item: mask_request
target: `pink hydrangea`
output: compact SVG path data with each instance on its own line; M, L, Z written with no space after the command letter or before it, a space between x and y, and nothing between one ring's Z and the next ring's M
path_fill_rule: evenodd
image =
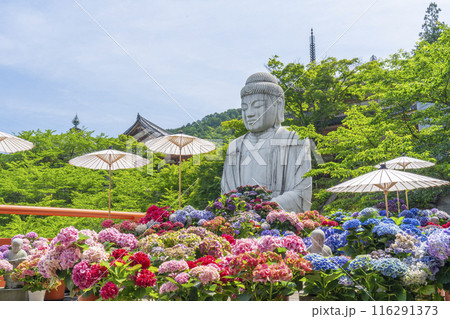
M99 292L101 297L106 300L115 299L116 297L119 293L119 289L116 285L116 284L110 281L111 282L108 282L101 288Z
M178 290L178 286L175 284L171 282L167 282L163 284L162 284L160 288L159 293L162 294L172 292Z
M289 250L302 254L306 254L306 247L301 237L293 235L288 236L284 237L281 240L281 246Z
M190 270L189 274L194 277L197 277L200 282L204 285L211 283L220 279L220 275L218 269L215 267L211 265L208 265L204 266L198 266Z
M13 267L8 261L4 260L0 260L0 271L2 271L6 272L14 270L13 269Z
M59 243L65 248L69 247L71 245L76 242L79 238L79 231L75 228L72 226L70 226L66 228L61 230L60 232L52 242L53 244Z
M271 283L283 281L290 281L292 278L292 272L287 265L283 261L278 263L268 264L261 264L257 265L253 272L253 281L256 282L271 282Z
M109 242L116 243L119 239L121 235L121 234L117 229L113 228L108 228L99 232L98 236L98 240L103 243L105 242Z
M50 251L41 258L38 263L38 268L39 272L43 277L48 278L53 278L57 277L56 272L57 270L61 269L59 258L59 253L58 253L53 249Z
M37 233L32 231L32 232L27 233L25 236L26 237L32 239L38 238L38 234Z
M98 235L96 231L87 229L83 229L85 230L80 230L80 233L84 235L90 237L84 241L85 244L90 245L91 245L98 241Z
M41 247L47 247L48 249L49 245L49 241L47 239L43 238L44 239L39 238L39 239L34 241L32 244L33 248L37 249Z
M244 238L246 239L238 239L232 248L232 253L236 255L241 254L247 252L256 251L258 250L258 246L257 242L253 239L249 238Z
M81 258L82 260L86 260L91 264L95 263L99 263L103 260L107 260L108 259L108 255L105 250L103 245L99 243L97 243L92 245L86 250L82 252Z
M182 272L184 273L179 273L179 274L175 276L174 280L178 282L179 284L183 284L188 282L190 277L189 274Z
M281 239L278 237L267 235L269 236L264 236L260 237L257 241L259 251L264 252L273 251L277 248L282 246L281 243Z
M74 266L72 273L72 277L73 283L77 286L82 290L89 288L92 284L93 283L90 277L90 266L88 261L84 260Z
M125 220L120 224L120 228L123 230L127 231L131 231L135 229L137 225L137 224L128 220Z
M101 226L104 228L109 228L113 226L114 225L114 221L113 221L109 219L107 220L102 221Z
M60 257L60 261L61 269L65 270L71 268L79 261L81 257L81 250L75 247L71 247L67 249L66 249L61 253Z
M158 271L159 274L173 273L180 272L190 269L186 261L182 260L176 261L178 260L170 260L165 262L164 262L159 266Z
M119 245L120 247L124 248L128 248L129 250L133 250L137 247L138 243L137 239L136 238L133 234L121 234L121 235L115 243Z

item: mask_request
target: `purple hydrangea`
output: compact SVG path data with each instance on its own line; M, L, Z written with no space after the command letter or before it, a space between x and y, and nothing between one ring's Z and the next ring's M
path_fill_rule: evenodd
M445 229L439 229L432 233L428 238L426 245L428 253L432 256L441 260L447 260L450 256L450 228Z

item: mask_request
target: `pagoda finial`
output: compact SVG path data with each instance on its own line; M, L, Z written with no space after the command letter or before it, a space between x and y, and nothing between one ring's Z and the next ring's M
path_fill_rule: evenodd
M78 119L77 113L76 115L72 121L72 125L73 124L75 129L78 129L78 125L80 124L79 117Z
M310 63L315 62L316 58L315 45L315 37L313 33L313 28L311 28L310 45Z

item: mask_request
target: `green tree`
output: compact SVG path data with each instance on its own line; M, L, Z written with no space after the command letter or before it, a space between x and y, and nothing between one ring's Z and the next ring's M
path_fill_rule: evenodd
M425 14L424 19L424 23L422 27L423 32L420 32L419 35L421 38L431 44L436 41L439 37L442 31L440 27L443 23L439 21L439 13L441 10L435 2L431 2L428 7Z
M358 78L356 76L359 71L360 62L357 58L349 60L347 59L338 60L331 57L324 60L317 64L312 63L305 66L299 63L290 63L286 65L279 61L278 56L275 56L269 60L267 67L272 74L277 77L281 86L285 92L286 110L287 112L285 125L293 124L306 126L310 124L314 125L317 132L322 133L329 124L330 120L343 113L351 102L356 103L362 101L364 97L360 95Z

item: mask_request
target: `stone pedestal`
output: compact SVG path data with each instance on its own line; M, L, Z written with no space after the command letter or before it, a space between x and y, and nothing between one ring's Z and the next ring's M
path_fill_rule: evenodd
M0 301L28 301L28 296L27 291L23 291L22 289L10 289L0 288Z

